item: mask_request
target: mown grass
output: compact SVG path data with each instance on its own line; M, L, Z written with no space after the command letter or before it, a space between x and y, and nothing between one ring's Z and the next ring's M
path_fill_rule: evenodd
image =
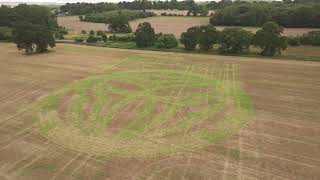
M41 132L51 140L77 150L98 155L111 156L152 156L171 153L184 152L216 143L235 133L250 120L252 109L250 99L239 86L237 68L236 64L231 64L208 66L200 64L189 64L175 58L151 57L142 57L138 56L129 58L122 64L118 66L118 70L108 71L104 74L90 77L74 82L42 99L34 111L39 112L38 120ZM65 102L64 113L61 112L62 102ZM116 86L110 82L118 82L122 86ZM155 111L161 103L161 110ZM191 110L199 106L203 108ZM116 96L121 97L115 100Z

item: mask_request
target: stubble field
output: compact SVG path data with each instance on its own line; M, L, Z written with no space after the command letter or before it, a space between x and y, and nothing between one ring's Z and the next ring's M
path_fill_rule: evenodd
M189 27L196 26L205 25L209 24L209 17L176 17L160 16L152 17L135 20L131 21L130 24L134 32L139 24L143 22L150 22L153 27L157 33L168 33L173 34L177 37L180 37L181 33L186 31ZM58 21L59 25L63 26L70 30L79 31L84 30L88 31L93 30L98 31L96 30L107 31L107 25L100 23L81 22L78 16L66 16L64 17L58 17ZM304 28L285 28L284 35L292 36L301 35L310 31L314 30L318 30L320 29ZM253 27L242 27L245 29L254 33L261 28ZM216 26L217 29L222 30L227 26Z
M0 60L0 93L1 97L0 112L0 179L236 179L318 179L320 166L320 126L319 122L320 92L320 63L310 62L204 55L102 48L61 44L51 53L33 56L26 56L18 52L13 44L0 44L1 55Z

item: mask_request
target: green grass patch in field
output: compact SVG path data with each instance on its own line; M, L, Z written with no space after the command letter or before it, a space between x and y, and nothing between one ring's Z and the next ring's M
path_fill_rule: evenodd
M233 64L214 65L210 66L203 64L189 64L178 58L169 58L154 56L136 56L131 57L111 71L107 71L103 74L76 81L42 99L35 110L38 114L40 132L51 140L77 150L96 155L111 156L154 156L163 154L183 152L204 147L218 142L235 133L250 120L252 108L250 99L241 88L238 79L237 65Z

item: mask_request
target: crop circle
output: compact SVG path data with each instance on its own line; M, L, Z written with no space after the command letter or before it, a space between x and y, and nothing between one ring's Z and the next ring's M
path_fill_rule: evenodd
M235 78L231 78L233 72L230 71L230 78L218 78L213 75L194 72L190 68L184 71L168 70L114 72L107 74L90 77L76 81L57 91L41 99L36 109L40 132L54 142L79 151L91 154L107 156L154 156L188 151L200 148L218 142L227 136L235 133L248 121L250 113L249 97L244 94Z

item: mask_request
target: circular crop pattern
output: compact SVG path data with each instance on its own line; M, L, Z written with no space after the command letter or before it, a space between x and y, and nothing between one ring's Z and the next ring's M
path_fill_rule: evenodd
M191 66L184 71L174 70L161 70L117 72L91 77L77 81L50 95L40 100L36 110L41 133L53 141L73 149L91 154L109 156L151 156L188 151L203 147L217 142L227 136L235 133L248 121L250 112L250 105L248 97L244 94L235 78L234 68L220 68L215 72L221 72L219 77L207 72L195 72Z

